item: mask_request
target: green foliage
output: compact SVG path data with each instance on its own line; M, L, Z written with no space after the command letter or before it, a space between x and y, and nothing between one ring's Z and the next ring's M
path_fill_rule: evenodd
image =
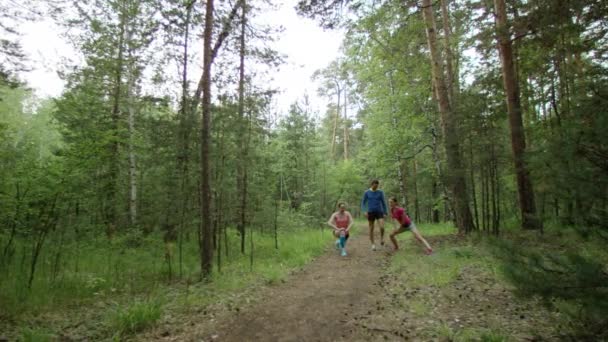
M35 329L25 328L22 332L20 337L19 337L18 341L23 342L49 342L55 340L56 336L43 329Z
M550 238L556 240L549 245L535 239L529 242L517 240L513 241L496 240L494 243L496 248L495 252L502 262L501 270L508 280L516 286L519 294L526 297L537 296L543 299L546 305L559 309L569 320L568 325L572 327L580 338L606 336L606 318L608 311L608 290L606 286L608 279L605 268L608 263L608 255L603 247L594 242L582 240L572 231L560 237L556 234L551 234ZM560 246L555 249L554 245Z
M110 319L110 326L112 330L116 332L113 338L119 338L142 331L152 326L160 319L162 312L162 305L157 302L136 302L125 308L118 308L112 315Z
M22 265L13 262L5 271L7 276L0 279L0 316L26 326L29 318L51 312L55 315L74 315L70 308L105 303L94 307L101 312L79 312L89 318L85 324L95 325L90 334L100 334L97 338L118 332L120 336L131 334L152 324L167 310L181 311L194 307L201 307L224 300L234 293L265 284L281 282L292 272L308 263L326 249L333 239L329 230L310 229L302 226L279 231L279 249L275 248L273 235L269 233L254 233L254 265L250 266L249 249L242 255L236 247L224 252L221 271L216 268L211 282L207 284L197 283L200 276L198 242L194 239L185 240L183 248L183 278L179 283L167 282L168 265L162 254L163 244L159 233L143 236L138 231L118 236L110 242L101 234L85 233L74 240L65 237L61 244L52 238L41 256L39 275L35 280L31 289L27 288L27 273L20 269ZM50 321L42 326L32 330L31 334L41 335L61 330ZM27 260L27 244L23 241L17 241L15 260ZM235 230L229 229L228 242L236 242L239 238ZM189 290L182 287L182 283L195 284ZM13 327L2 326L3 330L7 330L10 337ZM176 258L171 261L175 270L179 269ZM97 327L96 319L105 321L102 327ZM168 300L179 293L175 304Z

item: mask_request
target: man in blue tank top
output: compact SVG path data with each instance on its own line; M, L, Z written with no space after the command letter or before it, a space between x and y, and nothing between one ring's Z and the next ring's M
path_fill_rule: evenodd
M378 189L379 185L379 180L373 180L369 189L365 191L361 204L361 211L364 212L368 220L369 228L369 236L372 250L376 249L374 241L374 223L377 219L380 228L381 244L383 247L384 243L384 218L387 214L387 207L383 191Z

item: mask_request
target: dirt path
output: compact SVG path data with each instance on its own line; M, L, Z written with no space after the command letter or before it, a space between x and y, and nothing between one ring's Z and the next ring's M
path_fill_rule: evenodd
M209 335L202 337L210 340L225 341L320 341L358 340L357 336L353 336L352 322L354 318L367 311L374 302L374 296L379 289L377 281L382 272L382 268L386 262L386 253L381 251L372 252L366 234L359 234L348 241L348 256L340 257L337 251L328 252L307 266L305 270L291 277L287 283L269 289L264 296L265 300L257 305L237 314L230 320L222 324Z
M419 246L409 239L403 238L403 249L391 257L388 248L371 252L364 225L359 225L360 233L348 242L348 257L340 257L337 250L330 250L280 284L259 289L252 304L246 303L252 294L239 294L231 308L208 309L190 316L168 329L160 327L154 332L141 336L136 340L191 341L433 341L506 340L560 340L553 328L553 313L546 312L536 303L517 300L510 290L483 269L468 261L454 268L458 258L468 258L466 242L452 235L432 237L428 239L438 252L431 257L423 255ZM431 278L419 282L425 269L433 271Z

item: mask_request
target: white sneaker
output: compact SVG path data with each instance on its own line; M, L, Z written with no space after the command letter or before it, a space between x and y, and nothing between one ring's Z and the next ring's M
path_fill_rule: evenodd
M376 249L376 247L373 243L371 247L372 251L375 251Z

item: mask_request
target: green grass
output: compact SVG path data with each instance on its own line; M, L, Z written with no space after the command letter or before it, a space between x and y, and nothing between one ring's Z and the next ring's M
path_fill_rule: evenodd
M446 340L454 342L467 342L471 341L492 342L506 342L512 340L506 335L497 330L495 330L484 328L467 328L455 330L445 323L435 328L434 330L436 334Z
M164 311L198 309L214 303L223 302L230 303L234 294L245 293L259 286L281 282L292 272L307 264L331 245L332 238L329 230L299 228L278 233L279 249L274 247L274 237L270 234L263 234L253 231L253 264L250 263L249 236L245 255L238 249L239 237L229 233L230 250L227 258L223 250L221 271L214 259L214 270L210 283L200 283L200 265L196 235L192 234L190 242L184 243L182 277L178 277L179 271L177 247L172 262L172 282L168 277L168 265L164 258L165 246L159 233L146 236L124 236L110 242L102 236L85 244L69 241L60 246L50 241L43 250L35 279L31 289L27 288L27 267L28 255L17 255L7 272L10 277L0 277L0 319L0 330L8 332L8 336L18 337L19 331L30 326L28 322L37 317L52 316L53 320L45 322L40 329L28 330L31 336L46 336L41 331L58 332L62 330L57 321L68 326L75 309L105 303L95 317L107 317L101 328L96 328L97 338L118 333L121 337L141 330L153 324ZM60 267L53 278L53 259L61 251ZM26 260L23 266L19 263L20 259ZM28 250L19 246L18 250Z
M154 325L161 317L162 309L160 302L151 302L137 302L125 308L119 308L111 314L109 319L111 330L115 332L114 337L118 338L145 330L147 328Z
M419 230L424 237L428 239L435 252L429 256L424 256L422 246L416 241L411 233L406 232L397 236L400 246L400 250L392 260L389 271L401 275L403 279L413 286L426 286L430 283L440 287L449 284L455 280L463 267L472 265L479 266L493 273L493 266L490 257L483 248L475 246L472 238L467 238L456 244L449 243L436 245L433 244L433 238L441 236L454 236L455 228L448 224L421 224Z
M431 309L426 302L419 300L409 300L407 304L409 308L410 308L412 312L419 316L425 315L429 314Z
M422 223L420 224L416 223L418 229L424 237L440 236L447 235L452 235L458 232L452 224L446 223ZM399 236L408 235L404 233Z
M457 332L454 336L454 341L457 342L480 341L483 342L505 342L510 341L510 338L497 331L481 328L477 329L463 329Z
M560 284L568 286L579 286L573 276L580 275L582 279L588 279L590 272L602 276L596 265L608 265L605 243L591 227L564 227L548 222L542 235L536 231L526 231L519 229L503 229L500 237L490 237L480 234L473 233L466 237L456 238L454 229L448 226L420 224L420 231L429 241L436 252L429 257L422 255L422 248L408 232L398 235L401 249L391 260L389 271L410 287L425 287L430 284L448 290L453 286L458 286L460 274L470 270L482 276L491 278L506 289L516 289L517 301L528 301L540 307L539 293L548 295L544 302L549 310L547 314L552 325L559 326L560 332L583 338L605 336L605 315L601 314L601 297L593 298L599 291L583 293L585 285L593 281L585 281L578 292L566 293L559 292ZM507 341L512 339L500 329L501 323L497 322L486 329L463 329L451 330L449 326L435 327L436 333L454 341ZM545 265L556 272L541 275L534 265ZM526 262L524 258L511 258L519 253L534 254ZM425 312L412 303L412 311L424 317ZM554 287L558 289L553 292L567 297L557 297L549 292ZM547 334L546 329L541 329L540 335ZM580 233L585 229L589 230L588 235ZM434 237L445 235L439 239Z
M56 336L43 329L29 328L24 328L19 337L18 336L18 341L23 342L48 342L56 340Z

